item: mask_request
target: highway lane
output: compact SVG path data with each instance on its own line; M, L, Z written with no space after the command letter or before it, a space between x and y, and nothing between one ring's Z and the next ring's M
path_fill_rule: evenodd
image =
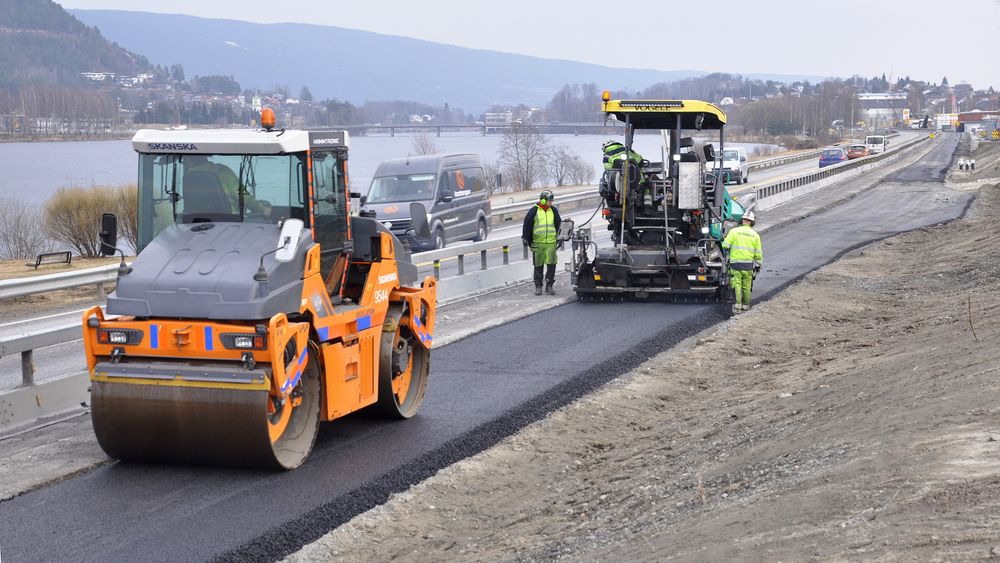
M486 331L434 351L431 384L423 413L409 422L389 423L358 416L324 426L314 454L302 468L285 474L221 469L114 464L0 503L0 544L11 561L186 560L224 556L230 560L266 560L284 555L358 513L384 501L388 495L433 474L439 468L477 452L580 395L625 372L682 339L722 318L719 306L658 303L589 304L573 302ZM971 199L971 194L953 192L934 182L884 183L835 208L769 232L764 242L766 268L757 281L755 299L766 298L801 276L865 242L959 216ZM925 178L934 174L936 164L921 164Z

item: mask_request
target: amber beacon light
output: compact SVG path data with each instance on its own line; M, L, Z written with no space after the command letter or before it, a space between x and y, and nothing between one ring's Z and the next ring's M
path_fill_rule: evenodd
M602 92L602 101L606 102L611 100L611 95L610 91L606 90Z
M275 125L275 115L273 109L269 108L263 108L261 112L261 125L265 130L270 131L274 129Z

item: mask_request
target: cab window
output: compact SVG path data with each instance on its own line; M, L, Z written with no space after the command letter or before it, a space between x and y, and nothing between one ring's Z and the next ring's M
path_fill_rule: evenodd
M456 197L461 197L484 191L484 187L483 174L481 168L463 168L446 171L442 178L442 187L453 192Z
M465 188L474 194L485 191L485 186L484 175L481 168L464 168L460 170L463 177Z
M334 152L313 152L314 207L315 225L315 241L321 245L321 269L324 279L328 277L338 257L343 252L347 238L348 212L347 194L343 179L343 162Z
M275 155L236 154L160 154L144 153L139 156L138 247L140 251L162 230L175 223L220 222L246 222L277 223L280 219L290 217L302 219L306 225L310 224L305 212L305 163L303 154Z

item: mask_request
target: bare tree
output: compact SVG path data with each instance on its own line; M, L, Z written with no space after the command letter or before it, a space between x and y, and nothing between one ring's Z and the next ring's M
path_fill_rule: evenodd
M575 185L588 185L592 183L596 176L594 166L585 159L577 155L573 155L568 168L568 174L570 182Z
M413 139L412 144L412 148L415 154L420 155L428 155L437 154L441 152L431 138L427 133L418 133Z
M505 176L509 175L512 183L516 190L528 190L535 184L544 180L546 173L546 164L549 152L549 144L546 138L530 125L514 123L501 140L499 154L499 164Z
M501 168L498 162L487 161L483 160L485 180L489 194L491 195L513 191L510 185L510 181L508 177L502 174ZM500 182L498 186L498 175Z
M0 259L8 260L34 258L37 254L51 250L51 245L41 227L41 214L36 207L30 206L21 199L14 197L0 198Z
M570 172L575 154L570 153L567 147L562 145L553 148L547 162L548 168L548 177L554 182L556 186L564 186L569 180Z
M563 186L568 184L581 185L589 183L594 179L593 167L577 154L572 152L563 144L553 149L547 163L548 171L548 176L556 186Z

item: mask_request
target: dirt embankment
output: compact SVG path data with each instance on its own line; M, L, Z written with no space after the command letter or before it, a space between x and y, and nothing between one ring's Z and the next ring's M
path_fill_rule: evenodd
M979 141L975 151L971 151L970 140L969 136L963 136L956 153L956 159L976 159L976 170L961 170L955 165L948 175L948 181L960 183L979 182L979 183L988 182L992 183L1000 180L1000 142L988 141Z
M1000 556L1000 287L1000 249L991 243L1000 215L1000 189L986 186L966 219L898 236L850 254L686 348L659 355L622 380L561 410L488 451L450 467L383 506L358 517L291 558L296 561L563 560L851 560L866 559L965 560Z

